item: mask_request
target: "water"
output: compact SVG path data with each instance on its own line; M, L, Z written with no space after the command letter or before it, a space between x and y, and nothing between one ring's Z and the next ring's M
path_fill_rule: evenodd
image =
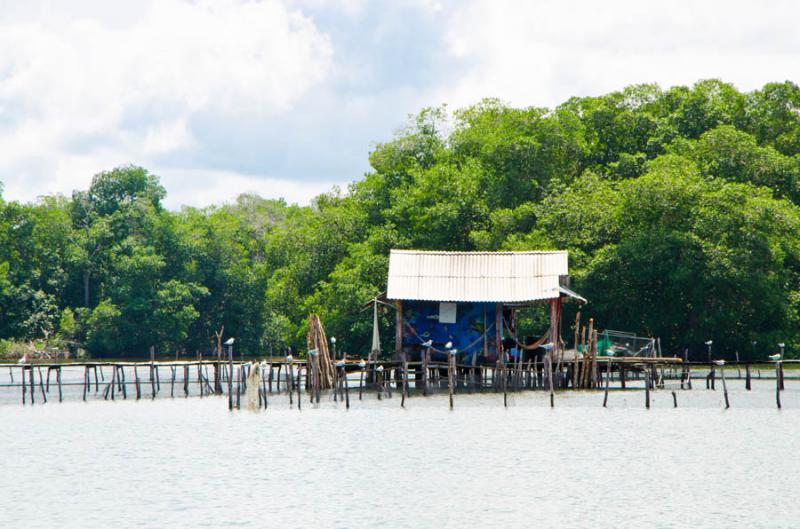
M611 392L608 409L602 408L602 392L558 394L554 410L543 392L511 395L508 409L502 407L502 394L456 395L455 410L447 410L447 395L411 398L401 410L399 395L379 401L371 394L360 402L354 394L350 411L326 399L316 408L304 399L302 412L291 408L284 397L272 397L267 412L228 411L226 397L82 402L72 396L63 403L21 407L17 393L0 404L2 467L0 474L0 527L158 527L469 528L473 527L664 528L798 527L800 504L794 498L800 466L793 443L800 433L800 388L787 383L781 412L774 408L774 381L754 381L754 392L744 392L742 381L729 381L732 409L724 410L721 390L678 391L679 409L673 409L670 391L653 392L653 409L645 411L643 392Z

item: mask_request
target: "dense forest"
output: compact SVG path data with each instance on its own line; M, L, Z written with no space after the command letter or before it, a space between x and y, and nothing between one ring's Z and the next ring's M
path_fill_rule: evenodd
M691 87L632 86L600 97L571 98L556 108L514 108L492 98L453 112L443 107L423 109L390 141L375 145L370 154L371 171L344 190L335 189L303 207L244 193L235 203L170 211L161 206L166 192L155 175L133 165L96 174L90 188L65 196L44 196L34 203L0 202L0 351L35 341L41 347L69 347L96 355L143 355L152 344L161 353L209 351L221 326L243 352L278 353L290 345L304 349L307 314L319 313L329 335L337 335L340 349L356 354L367 352L371 334L371 314L363 311L366 302L385 288L389 249L494 250L569 249L572 287L590 300L583 310L601 326L661 337L665 352L702 351L704 341L713 338L717 352L740 351L742 358L774 352L776 342L786 341L789 354L800 347L800 87L790 82L770 84L747 94L720 80L704 80ZM384 336L391 341L392 314L383 314Z

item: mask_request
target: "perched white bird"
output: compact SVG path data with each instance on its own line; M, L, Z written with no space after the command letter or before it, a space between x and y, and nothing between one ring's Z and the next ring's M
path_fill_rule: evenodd
M384 371L384 367L381 365L380 364L377 368L377 371L381 372Z
M769 355L769 357L768 358L773 361L779 361L781 358L781 354L772 354L774 355Z
M363 369L364 367L365 369L366 364L365 360L362 359L359 363L359 367Z
M457 356L455 355L459 352L458 351L457 349L453 349L450 351L450 355L453 356Z
M713 363L718 366L722 366L725 365L725 360L721 359L717 360L714 360Z
M343 367L345 366L345 362L343 361L338 361L336 364L337 367Z
M451 349L453 345L451 341L449 341L445 344L445 348L447 349Z
M291 362L293 360L293 356L292 355L288 355L287 354L286 359L287 362Z
M18 361L17 363L20 364L24 364L28 363L28 357L26 352Z
M421 344L423 346L427 348L431 347L433 342L429 339Z

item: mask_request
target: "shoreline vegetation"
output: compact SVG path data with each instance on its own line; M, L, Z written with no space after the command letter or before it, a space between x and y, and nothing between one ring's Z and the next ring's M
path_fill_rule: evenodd
M598 326L660 337L664 354L705 360L707 340L713 340L714 357L762 362L785 341L787 359L800 347L800 87L791 82L772 83L746 93L720 80L702 80L691 86L634 85L599 97L571 98L555 108L514 108L492 98L450 113L445 107L423 109L389 141L375 145L370 154L371 170L345 190L333 189L303 207L244 193L234 203L169 211L161 203L166 194L157 177L139 166L123 166L97 174L89 188L68 196L43 196L31 204L0 200L0 359L12 360L32 351L69 358L147 357L152 346L159 357L211 355L223 337L236 337L236 353L282 356L290 346L303 353L309 313L317 313L342 352L360 356L370 348L373 318L362 310L366 302L384 290L390 248L475 251L568 249L573 287L590 300L586 308ZM520 314L521 334L538 335L546 325L544 312L533 308ZM386 311L379 316L385 351L390 349L394 315Z

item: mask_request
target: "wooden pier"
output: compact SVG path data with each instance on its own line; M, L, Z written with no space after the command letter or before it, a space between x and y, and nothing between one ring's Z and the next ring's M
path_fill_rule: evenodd
M732 364L722 367L713 364L687 363L676 357L596 357L596 368L582 358L560 362L557 367L538 360L487 365L458 364L454 355L442 363L423 358L418 362L353 360L337 362L332 389L322 389L318 360L311 354L308 360L285 359L258 362L206 360L186 361L37 363L31 364L0 364L0 373L7 369L9 382L0 384L2 390L19 391L19 400L24 404L64 402L67 387L70 396L84 400L113 400L226 396L230 409L240 408L249 384L257 387L257 407L267 409L271 395L286 395L291 406L301 407L303 400L319 404L322 392L350 407L351 392L358 401L368 394L380 399L392 398L394 390L400 394L400 406L408 406L408 398L439 393L448 395L449 407L455 407L458 394L483 392L502 393L504 406L508 404L508 394L523 391L544 391L550 393L552 406L554 393L575 390L596 390L604 392L603 405L607 405L610 382L616 383L612 390L645 389L647 405L650 391L665 388L668 381L677 389L692 390L692 380L704 379L708 390L715 390L717 377L725 377L725 367L731 370L727 376L727 382L744 379L746 389L750 390L752 378L776 379L776 402L780 407L780 394L784 386L783 364L793 361L778 362L770 371L753 369L751 364ZM673 400L677 408L677 399L673 390Z

